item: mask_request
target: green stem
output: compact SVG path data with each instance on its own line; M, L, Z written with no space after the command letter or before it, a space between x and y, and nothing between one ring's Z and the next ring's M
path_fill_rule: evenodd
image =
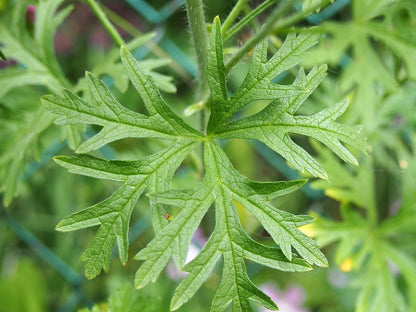
M223 23L221 29L223 34L230 28L232 24L238 16L240 12L241 12L248 0L239 0L235 5L232 10L227 17Z
M261 41L267 37L271 33L274 28L277 19L281 16L286 13L286 12L291 6L293 0L291 0L282 4L275 8L261 29L253 36L247 41L245 43L237 53L233 55L226 65L225 67L227 72L234 66L252 49Z
M247 15L240 21L227 32L226 33L224 37L224 43L228 40L242 29L260 14L269 7L275 2L278 0L267 0L257 7ZM224 32L224 26L223 28L223 34Z
M207 70L208 33L207 33L202 0L185 0L187 12L192 38L196 52L198 67L197 81L198 89L196 94L198 99L203 99L208 96L209 90L206 74ZM199 114L200 131L204 134L206 126L205 109L202 109ZM203 162L204 156L204 150L202 144L199 151L201 162ZM202 165L199 173L201 177L204 175L204 170Z
M125 44L124 41L116 29L111 23L99 5L95 0L87 0L87 2L104 27L119 47Z
M198 72L197 77L198 89L197 96L200 100L208 90L208 86L206 77L207 63L208 40L208 36L203 9L202 0L185 0L190 28L191 33L193 42L195 49L197 58Z
M108 7L103 7L103 10L110 20L115 24L124 30L133 37L139 37L145 35L133 25L117 14L113 11L107 8ZM153 41L149 41L144 44L146 48L147 48L159 58L171 58L171 56L161 48ZM174 60L172 60L172 63L167 66L171 67L185 82L189 83L193 78Z
M253 31L252 34L254 34L258 32L258 31L261 27L259 21L255 19L253 19L250 24L250 27L251 25ZM248 16L252 10L252 8L247 4L244 9L244 16Z
M279 17L286 13L287 10L291 8L291 4L295 1L294 0L290 0L284 3L283 3L274 10L261 29L245 43L237 53L233 55L226 65L226 72L229 72L233 66L234 66L252 49L261 41L266 38L269 34L274 33L299 21L315 11L318 7L326 5L329 3L329 0L325 1L325 4L320 4L318 3L305 12L301 11L297 12L282 20L279 20Z

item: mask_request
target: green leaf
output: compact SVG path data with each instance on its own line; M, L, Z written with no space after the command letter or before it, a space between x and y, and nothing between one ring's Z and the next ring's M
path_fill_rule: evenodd
M52 92L59 92L62 87L70 87L70 83L65 77L56 59L54 52L54 35L58 27L70 12L73 7L69 6L57 11L64 0L57 1L53 0L42 1L36 5L36 18L34 26L34 34L30 33L26 24L26 12L29 2L23 0L18 2L7 16L3 17L0 23L0 43L4 53L17 62L19 66L2 69L0 80L1 87L0 94L2 98L19 87L19 92L28 94L32 92L30 86L41 86ZM13 103L12 115L17 116L10 128L15 130L8 135L7 146L0 155L0 169L4 168L7 178L2 179L0 189L5 190L4 202L6 206L10 204L17 192L18 186L21 182L21 176L26 164L34 158L39 159L39 147L45 132L51 128L53 118L41 105L38 98L32 101L35 105L22 113L21 108L24 104L22 99ZM68 139L69 143L74 146L78 144L79 129L72 127L62 128L63 137ZM61 135L55 134L56 138Z
M54 43L55 33L60 24L65 20L72 10L74 6L67 6L58 12L58 8L65 1L61 0L56 1L40 1L36 8L36 15L34 29L34 42L40 49L39 57L47 66L54 76L58 78L65 87L69 84L66 80L65 76L59 64L55 55L55 50Z
M358 165L356 158L339 142L342 141L365 153L369 148L361 134L361 128L348 127L335 122L338 117L344 113L348 106L348 101L343 101L311 116L304 116L294 115L297 110L324 78L327 66L321 66L312 69L307 77L301 69L293 85L310 90L308 93L303 93L278 101L273 102L260 112L247 118L235 121L216 130L215 136L219 138L242 138L259 140L284 157L297 169L301 172L306 171L315 176L327 179L327 174L320 164L302 148L292 141L289 133L294 133L309 136L323 143L345 161Z
M208 125L208 133L212 133L235 113L250 103L259 100L274 100L277 98L284 98L291 97L307 91L296 86L279 85L271 82L275 77L299 63L305 50L316 43L317 35L313 29L306 30L297 36L295 33L290 33L281 47L275 55L269 60L267 60L267 40L263 41L254 51L253 58L249 71L242 84L234 94L229 99L225 91L224 66L222 54L221 26L217 17L214 21L210 38L210 45L208 53L208 80L211 91L212 99L212 104L211 114Z
M82 255L81 260L85 262L85 275L90 279L96 277L103 270L108 271L111 253L116 239L118 246L120 259L123 264L127 261L128 249L128 232L130 217L138 199L145 189L155 190L155 180L170 181L174 172L184 158L192 148L195 142L183 141L178 141L170 147L160 152L144 158L140 161L109 161L88 156L72 157L56 157L56 162L71 172L103 179L120 181L125 182L112 196L97 204L66 217L56 226L59 231L71 231L101 225L94 239Z
M384 25L380 25L373 23L366 26L369 35L371 35L378 40L383 42L392 49L392 51L402 58L402 59L407 66L407 69L409 73L409 77L416 80L416 72L415 65L416 67L416 62L413 56L416 51L416 43L410 41L406 39L406 37L401 36L398 34L390 32L386 32L386 28Z
M135 281L136 287L140 288L155 280L167 264L174 249L176 238L187 247L182 250L181 259L177 259L179 266L183 264L192 236L213 201L216 205L216 226L206 246L196 258L184 268L191 273L178 287L171 304L172 309L177 309L193 295L207 277L221 253L224 258L223 278L213 302L211 311L223 311L232 300L234 308L238 311L251 311L248 299L250 298L271 309L276 308L272 301L251 283L245 272L245 267L242 257L275 268L286 271L306 271L310 267L302 260L292 256L291 251L292 245L310 264L327 265L326 259L312 240L298 230L297 227L309 223L311 218L304 216L295 216L272 207L267 201L271 197L285 194L298 188L304 184L303 180L290 183L264 183L252 182L235 170L222 150L213 142L206 142L205 147L205 164L206 172L202 183L193 190L163 192L150 195L155 201L182 207L181 211L169 225L165 227L147 247L139 252L136 258L145 261L137 272ZM267 247L256 242L248 237L241 227L233 200L240 202L259 219L282 249Z
M70 84L64 75L57 62L54 50L54 35L58 27L68 15L72 9L70 5L57 13L58 8L63 2L63 0L49 0L47 1L41 1L36 7L36 17L34 28L34 38L29 33L26 26L26 11L28 3L21 1L19 6L15 6L10 18L13 16L12 27L5 20L0 25L0 42L4 44L4 52L19 63L25 65L25 70L33 76L38 73L40 80L34 79L27 84L35 85L44 84L52 91L57 93L63 86L67 88Z
M100 229L97 232L93 240L81 256L81 260L85 262L85 274L88 279L94 278L101 272L101 268L108 272L110 257L114 244L117 238L120 260L122 263L126 263L128 252L128 226L132 211L139 197L143 191L144 187L140 184L138 189L136 186L123 185L120 189L115 192L111 197L97 204L79 212L68 216L57 225L57 230L65 231L69 231L100 225Z
M329 181L316 181L312 182L312 186L318 189L325 190L325 194L330 197L341 202L350 202L360 207L370 211L376 209L376 198L374 192L374 168L370 162L366 159L363 159L359 167L349 168L343 164L331 153L318 143L314 142L312 145L319 155L318 159L328 173Z
M20 125L17 131L13 133L12 137L4 143L8 148L5 148L0 155L0 167L7 167L7 176L2 183L2 189L5 193L4 199L3 199L5 206L10 205L17 191L18 182L24 168L27 155L35 155L32 151L33 146L38 143L39 137L50 125L53 119L51 115L47 112L45 108L41 107L33 113L29 113L29 120L23 120Z
M397 253L401 256L407 258L403 263L409 260L409 256L391 247L387 247L387 244L381 241L374 241L369 248L371 257L364 268L362 274L355 284L361 288L357 299L356 307L358 311L368 311L372 312L381 311L385 312L390 311L400 312L411 311L405 301L405 298L398 286L396 279L392 271L390 261L390 255L386 251ZM414 281L412 285L414 288Z
M318 162L290 138L289 133L294 133L312 137L320 141L326 145L343 160L351 163L358 164L356 158L339 142L342 141L365 153L369 148L361 134L361 128L348 127L334 122L338 117L343 114L348 107L348 102L344 101L311 116L294 116L297 110L317 87L326 74L326 66L314 67L307 76L301 69L292 86L281 86L271 83L272 79L282 72L292 67L298 63L303 52L315 43L317 35L313 30L305 30L297 36L293 33L289 34L279 51L269 60L267 60L267 40L260 44L255 50L252 63L245 79L242 84L229 99L226 93L221 34L219 19L215 18L213 25L210 40L210 48L208 52L208 80L211 91L211 114L208 127L214 137L223 139L232 138L239 138L259 140L287 159L295 168L302 172L306 171L313 175L326 179L328 175ZM251 102L258 100L275 100L260 112L250 117L222 125L226 118L230 117L237 111Z
M318 219L309 230L316 235L317 241L324 245L340 240L336 250L335 260L337 264L342 266L343 261L350 261L352 269L359 271L357 275L352 277L351 285L359 289L356 306L357 311L393 311L397 312L410 311L402 292L399 288L398 281L391 266L397 266L409 287L409 292L414 291L416 285L414 281L415 272L413 259L399 247L391 246L384 237L376 235L377 231L368 233L368 222L357 212L352 210L352 207L344 207L342 212L343 222L338 222L323 218ZM409 303L414 307L416 302L410 297ZM392 238L395 234L391 232L387 234Z
M181 137L187 137L194 138L198 137L198 133L178 118L175 119L172 112L163 110L166 106L161 98L156 102L152 102L148 96L147 101L147 107L151 113L150 117L131 111L123 107L114 97L106 85L91 74L87 73L86 78L91 92L96 101L97 106L93 107L84 100L68 90L64 90L63 94L63 98L55 95L47 95L42 98L42 103L53 113L60 116L55 119L55 123L62 125L71 124L95 124L104 127L99 133L78 147L77 152L81 153L85 153L99 148L110 142L128 137L155 137L169 139L173 139ZM149 85L149 89L143 91L145 95L152 90L152 96L161 97L154 85L150 85L150 78L141 73L141 83ZM132 74L134 78L138 72L134 72ZM128 63L128 67L132 63Z
M416 290L416 262L414 258L410 254L403 251L391 245L392 244L385 243L382 247L382 252L385 253L388 258L395 263L406 282L408 287L409 309L410 310L416 309L416 298L410 294L414 294Z
M225 311L231 302L235 311L252 311L250 300L276 311L277 305L252 283L246 272L245 259L279 270L293 272L310 270L312 265L327 266L327 261L317 243L297 228L312 223L313 217L306 215L295 215L273 206L269 201L297 190L305 184L305 180L266 182L252 181L237 171L215 140L233 138L248 138L266 142L301 170L305 169L318 176L326 177L326 173L308 153L290 140L289 133L295 133L312 137L324 143L342 159L356 164L355 158L338 140L351 145L362 152L368 147L357 129L334 122L346 109L348 104L344 101L311 116L294 115L325 75L326 66L313 68L307 76L301 69L292 85L278 85L271 82L277 75L297 65L303 54L316 40L315 29L307 30L298 35L290 33L279 51L267 60L267 40L257 47L248 74L239 89L229 98L227 94L220 21L216 18L213 24L210 38L207 78L211 92L211 113L208 125L208 135L204 135L187 124L171 110L160 94L153 80L126 48L122 46L120 55L126 73L143 100L147 114L136 113L121 105L103 82L91 74L85 75L93 103L86 101L68 90L63 91L63 96L52 95L43 97L42 102L56 117L55 122L60 125L89 124L101 126L100 132L79 146L78 152L94 151L116 140L127 138L156 138L168 140L168 147L157 153L135 161L107 160L85 155L74 157L57 157L56 161L71 172L96 178L123 182L122 186L104 201L68 216L56 226L63 232L98 226L97 234L80 258L85 262L87 278L93 278L103 270L108 271L111 252L116 241L121 262L127 261L128 249L128 227L131 214L139 197L147 190L150 198L153 227L156 235L147 246L137 253L136 259L143 261L135 276L135 287L141 288L156 280L173 256L178 266L189 273L176 289L170 308L175 311L191 298L208 277L219 258L223 259L222 278L211 306L211 311ZM169 189L175 172L185 157L203 143L204 175L193 189L177 190ZM186 263L187 253L193 236L207 212L215 204L215 226L206 245L193 261ZM250 238L241 226L236 204L246 209L256 217L275 242L276 246L267 246ZM257 114L240 120L227 122L238 110L257 100L269 101L267 107ZM171 220L164 215L171 209L168 205L177 206L179 212Z
M135 292L130 285L127 284L122 287L111 293L106 304L97 304L93 306L91 310L86 308L78 311L79 312L106 312L110 311L119 312L133 312L135 311L152 312L160 311L160 297L155 297L151 295L142 294L141 292Z
M171 111L162 98L153 80L140 69L140 65L130 52L125 47L121 47L121 58L130 79L132 83L142 98L147 109L151 116L160 116L163 120L167 120L174 131L183 135L189 135L195 137L201 134L188 125L180 118Z
M20 1L7 18L2 19L0 26L0 42L2 46L2 51L18 62L19 66L3 69L0 78L0 98L19 87L36 85L46 87L50 92L57 93L64 87L73 88L66 78L56 59L54 48L55 31L72 10L72 6L67 6L58 11L64 0L50 0L39 2L36 6L36 18L34 24L34 34L29 33L26 23L26 11L30 1ZM17 191L20 178L26 164L37 156L33 151L45 132L51 128L53 117L40 105L40 101L36 99L38 110L27 111L24 118L20 118L22 113L17 109L15 113L20 119L15 121L13 125L15 132L8 135L12 137L8 146L0 156L0 165L8 171L7 177L1 183L0 189L5 190L4 204L9 205ZM128 77L119 61L120 55L118 51L110 53L108 61L102 63L105 68L97 71L101 75L108 72L115 74L122 72L122 79L115 78L116 87L126 90L128 85ZM176 90L171 82L171 78L154 72L153 69L166 64L166 60L152 61L148 60L140 63L144 71L157 79L158 85L168 92L172 92ZM80 134L85 128L72 124L61 128L61 134L55 134L55 136L67 141L70 148L75 149L80 143ZM133 50L151 38L151 34L136 38L127 44ZM78 150L82 152L88 150L88 146L99 143L99 137L95 137L96 141L92 140ZM20 103L13 103L13 108L20 108ZM20 90L22 92L30 92L29 88ZM108 131L109 135L114 132Z
M328 172L331 182L317 181L313 183L314 187L324 189L327 195L341 202L341 221L336 221L316 216L317 220L306 230L315 236L317 242L324 246L338 241L335 256L335 262L342 267L342 262L349 261L351 269L358 271L352 277L351 286L358 288L358 295L356 305L357 311L393 311L397 312L412 311L416 306L416 302L411 295L406 296L403 290L407 289L408 294L413 294L416 288L415 277L415 262L412 257L413 246L406 243L414 240L415 234L414 201L407 202L406 196L413 196L412 189L415 168L410 160L408 172L401 174L402 184L407 184L408 189L402 189L402 204L397 213L379 222L377 213L382 209L377 207L376 194L376 184L374 178L374 166L367 160L362 161L361 167L349 168L341 165L338 160L320 145L314 144L319 154L319 159L324 165ZM412 159L413 155L405 155L409 152L406 147L404 154L400 156L408 160ZM366 209L366 214L356 210L356 206ZM399 155L404 151L398 150Z
M23 69L11 67L11 68L2 69L2 74L0 78L0 84L2 85L2 89L0 91L0 97L2 97L6 94L11 90L17 87L23 86L30 85L35 83L39 85L54 85L55 89L55 82L51 79L49 75L42 71L28 71Z
M387 95L393 91L398 92L401 82L405 79L415 80L416 74L416 64L414 56L416 52L416 32L413 26L416 20L416 4L412 1L390 1L386 0L374 1L365 0L361 1L357 0L352 3L353 13L351 19L341 22L329 21L320 24L320 30L322 34L319 45L312 49L305 58L304 64L310 66L325 63L329 63L335 70L341 63L342 67L338 81L342 93L354 91L353 101L348 113L350 122L360 122L366 126L367 134L375 135L379 134L378 124L374 116L380 116L378 103L382 102ZM400 65L396 67L390 64L393 59Z
M85 152L95 150L113 141L129 137L154 137L175 140L167 149L136 162L126 162L110 161L84 156L77 158L58 157L55 161L75 173L100 178L125 182L112 196L100 203L69 216L59 223L57 229L64 231L70 231L100 225L96 236L81 257L86 263L86 277L92 278L98 275L102 269L108 270L111 252L116 239L118 244L120 258L123 263L127 261L128 242L127 238L130 215L138 199L146 187L151 191L164 191L169 187L171 178L183 159L199 141L200 133L189 126L172 112L165 103L151 78L140 69L137 61L126 48L122 47L121 57L127 73L142 97L150 116L143 115L126 109L118 102L104 83L88 72L86 76L90 91L95 100L95 104L90 104L68 90L64 90L63 97L49 95L42 98L43 104L57 116L55 123L63 125L81 124L95 124L104 127L100 132L79 146L77 152ZM154 204L152 208L152 221L156 232L163 228L168 221L163 217L166 211L164 205Z

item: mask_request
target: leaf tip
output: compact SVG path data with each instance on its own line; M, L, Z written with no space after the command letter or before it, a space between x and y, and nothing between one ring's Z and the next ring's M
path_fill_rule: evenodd
M318 177L324 180L329 181L329 178L327 172L325 170L321 170L323 171L319 173Z
M126 46L122 45L120 48L120 55L122 59L122 60L127 57L130 53L130 52Z
M324 267L328 267L329 266L328 261L325 256L322 262L321 260L321 264L318 264L319 266Z
M358 167L359 165L358 161L355 157L351 159L351 164L352 164Z
M174 311L178 309L186 302L187 302L187 299L181 298L176 294L175 293L171 300L170 307L169 306L170 311Z
M91 72L87 71L85 71L85 79L86 77L87 81L90 81L94 79L95 77Z
M46 107L48 109L50 109L53 104L53 99L57 97L55 96L57 95L47 94L40 97L40 98L42 105Z
M55 227L55 230L61 232L68 232L68 231L65 225L64 220L60 221Z
M145 285L144 284L140 282L136 282L135 285L135 289L137 290L142 289Z
M175 303L172 298L172 300L169 308L170 311L174 311L178 309L179 307L176 301Z
M47 94L40 97L42 103L44 102L42 101L47 101L48 99L51 95L49 94Z
M124 52L128 51L127 47L125 45L121 45L120 48L120 52L126 53Z
M90 271L86 269L84 273L87 279L90 280L91 280L98 276L100 272L97 273L93 272Z
M85 154L91 151L91 150L85 143L89 141L87 141L85 142L78 147L75 151L75 153L80 154Z
M63 156L55 156L51 159L53 159L53 161L59 165L63 165L61 164L65 162L64 158L65 159L67 157Z
M63 230L61 228L61 224L59 223L55 226L55 230L58 231L63 232Z

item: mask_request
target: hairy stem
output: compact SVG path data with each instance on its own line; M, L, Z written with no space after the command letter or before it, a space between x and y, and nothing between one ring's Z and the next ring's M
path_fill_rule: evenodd
M207 79L206 75L207 67L208 36L205 20L202 0L185 0L187 12L192 38L196 53L198 66L197 80L198 90L196 94L199 101L200 100L206 98L209 91ZM204 133L206 130L206 114L205 109L202 109L199 114L200 131ZM204 158L203 144L199 151L201 162ZM199 173L202 177L204 173L203 165Z
M203 9L202 0L185 0L189 22L192 38L196 53L197 58L198 72L197 76L198 90L197 95L199 99L203 97L206 92L207 92L208 88L206 76L207 62L208 40L208 36Z
M247 25L254 19L273 4L273 3L277 1L278 0L267 0L253 10L251 11L240 21L227 32L226 33L224 37L224 43L228 40L242 29Z
M87 0L87 2L104 27L119 47L125 44L123 39L122 38L119 33L109 20L99 5L95 0Z
M249 0L239 0L235 5L232 10L227 17L223 23L221 29L223 34L230 28L232 24L238 16L248 1Z

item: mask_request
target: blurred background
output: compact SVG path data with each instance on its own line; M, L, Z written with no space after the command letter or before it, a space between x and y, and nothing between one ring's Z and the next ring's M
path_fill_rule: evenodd
M356 155L360 162L360 167L346 165L317 143L300 136L293 139L319 159L328 173L329 181L313 179L299 191L275 200L274 206L295 214L312 214L317 220L301 230L317 239L330 263L329 268L318 268L306 273L285 273L247 262L248 273L254 282L275 300L282 312L416 311L416 162L415 145L416 107L416 1L336 0L304 17L302 13L313 1L288 1L289 7L284 17L301 16L294 23L271 34L269 52L275 52L292 26L295 31L304 27L318 26L321 36L319 43L306 56L302 65L307 69L326 62L329 66L327 78L299 112L308 115L348 98L352 104L341 121L348 124L361 124L372 148L370 156ZM72 11L60 22L50 18L51 37L57 60L56 80L35 75L35 70L23 53L7 53L24 49L35 54L48 48L32 40L40 5L37 1L0 0L0 47L9 59L0 62L0 186L3 193L0 208L0 312L75 311L131 311L121 308L120 302L133 311L169 311L169 303L177 283L184 276L171 263L157 282L139 291L133 292L133 277L140 263L131 258L154 237L150 222L148 198L141 198L133 214L130 226L130 256L126 266L122 266L115 251L109 272L87 282L79 258L96 232L95 228L77 232L63 233L55 231L56 224L69 214L107 198L118 187L116 183L70 174L52 161L54 155L73 155L71 147L91 136L98 128L81 129L78 137L70 137L55 125L39 126L40 95L57 92L63 86L81 93L85 90L84 71L91 71L102 78L126 107L140 112L145 111L138 94L131 88L118 60L108 60L119 49L85 1L57 1L56 10L61 12L71 5ZM126 42L154 31L154 37L133 51L138 60L162 59L166 61L144 63L157 81L163 96L175 112L196 127L198 123L198 109L193 97L193 81L196 74L195 58L187 26L185 7L182 0L123 0L101 2L104 11ZM302 177L281 158L263 144L241 140L223 141L223 147L237 169L251 179L263 181L296 179ZM121 140L100 150L102 156L113 159L137 159L161 149L161 141L137 140ZM246 2L243 13L247 14L263 3L271 4L249 25L230 39L227 55L240 46L261 27L279 1L253 1ZM196 295L178 311L207 311L220 279L219 266ZM272 240L245 208L237 206L242 225L253 238L266 243ZM185 188L198 180L198 171L191 159L187 159L175 175L173 187ZM211 208L193 240L190 254L196 254L204 245L213 227L213 212ZM223 21L236 2L207 0L205 4L208 23L218 14ZM231 94L245 77L250 62L249 55L228 76L228 88ZM253 114L266 103L255 103L237 114L241 116ZM275 82L292 83L295 71L276 77ZM19 32L13 30L15 22L23 25Z

